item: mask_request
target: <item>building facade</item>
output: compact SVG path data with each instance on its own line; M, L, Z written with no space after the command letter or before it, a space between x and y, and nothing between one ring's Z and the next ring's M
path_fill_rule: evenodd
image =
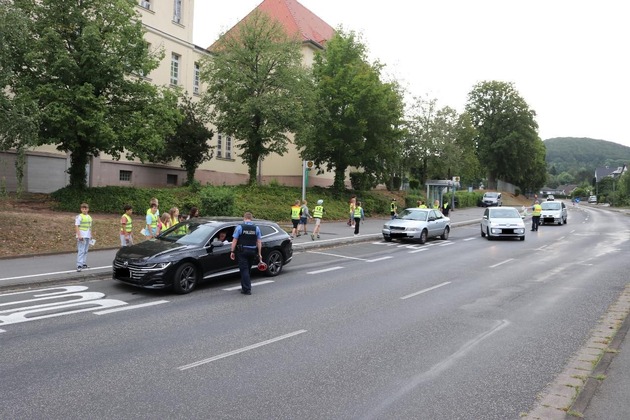
M145 39L153 51L163 51L164 57L158 67L143 78L159 86L179 87L194 100L200 98L204 87L200 80L200 64L203 59L211 57L208 49L193 44L194 0L138 0L136 9L145 29ZM186 179L186 174L177 161L166 164L143 163L122 158L118 161L105 153L89 161L87 185L93 187L113 185L118 186L157 187L182 185ZM303 40L302 49L304 62L310 66L317 51L322 49L325 42L335 32L332 28L295 0L264 0L257 8L281 22L287 31L300 34ZM49 193L67 185L69 180L67 170L70 165L70 155L59 152L52 144L27 151L22 189L29 192ZM215 136L209 141L214 148L214 157L200 166L194 177L203 185L232 185L245 183L248 179L248 171L238 154L238 140L216 130L211 126ZM276 182L283 185L297 186L302 185L303 163L295 146L290 143L288 152L282 156L272 154L259 163L259 180L263 183ZM0 153L0 180L3 188L9 191L16 191L18 187L15 172L16 152ZM315 174L313 170L308 177L309 186L330 186L334 178L334 173ZM216 7L227 7L218 2Z

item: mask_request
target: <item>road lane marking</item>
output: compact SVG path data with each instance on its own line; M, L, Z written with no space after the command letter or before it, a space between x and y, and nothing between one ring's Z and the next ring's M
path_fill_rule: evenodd
M394 258L391 256L384 256L386 257L381 257L376 259L366 260L364 261L369 262L376 262L384 260Z
M440 284L439 284L426 289L401 297L400 299L403 300L413 297L441 287L445 286L451 283L452 282L445 282Z
M409 251L409 253L415 253L427 251L430 248L419 248L421 249L416 249L412 251Z
M335 266L337 267L333 267L325 269L314 271L308 272L305 274L318 274L336 270L344 268L340 266Z
M186 365L181 366L176 369L182 371L203 365L209 363L244 352L258 348L279 341L296 336L303 333L307 332L307 330L298 330L293 332L261 342L225 353L205 359Z
M52 272L20 276L1 278L0 277L0 281L14 280L21 279L37 277L53 275L64 274L75 273L77 270L68 270L66 271ZM110 269L113 267L112 266L92 267L87 269L83 269L83 271L94 270L106 269Z
M494 268L499 266L505 264L514 260L513 258L509 259L508 259L502 262L498 263L494 265L491 265L490 268Z
M478 239L478 237L470 237L472 238L466 238L462 240L464 241L468 241Z
M170 301L164 300L159 300L161 301L150 302L142 304L124 306L118 308L110 309L94 312L94 314L99 315L103 315L112 313L117 312L129 310L145 307L156 305L164 303L168 303Z
M340 258L350 259L354 260L367 261L367 260L363 258L346 256L330 253L321 252L311 251L307 251L310 253L322 255L332 256Z
M254 286L266 284L275 282L272 280L264 280L266 281L252 282L251 284L252 288ZM227 291L241 290L241 286L240 285L238 286L227 288L222 289L222 290Z

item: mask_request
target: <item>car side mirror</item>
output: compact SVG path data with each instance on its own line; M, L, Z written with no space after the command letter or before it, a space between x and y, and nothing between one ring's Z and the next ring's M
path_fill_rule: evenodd
M434 217L429 217L428 221L434 221L437 219Z

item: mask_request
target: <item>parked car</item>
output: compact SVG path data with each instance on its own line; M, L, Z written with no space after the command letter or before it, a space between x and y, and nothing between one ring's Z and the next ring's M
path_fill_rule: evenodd
M484 207L497 206L502 206L502 197L500 192L487 192L483 194L482 202L482 206Z
M567 209L564 202L558 201L548 201L541 204L542 210L540 220L540 224L551 223L556 223L560 225L567 223Z
M546 201L554 201L555 199L555 197L553 195L549 194L546 199L548 200Z
M525 240L525 225L522 216L516 208L510 207L503 207L499 208L486 208L481 220L481 236L490 239L501 237L519 238L521 241Z
M237 261L230 260L232 235L236 226L242 223L242 219L232 218L193 218L175 225L154 238L135 245L121 248L117 253L113 262L113 279L136 286L154 289L172 288L176 293L183 294L191 292L201 281L233 273L238 273ZM262 257L267 266L265 274L269 276L276 276L281 273L283 266L291 261L293 253L292 242L289 235L274 222L263 220L254 220L255 224L259 227L262 235ZM218 238L221 232L226 233L226 240L221 242Z
M438 210L432 209L408 208L399 213L397 218L386 222L382 228L382 232L384 240L389 242L393 239L408 239L415 240L422 244L426 242L428 238L440 237L444 240L448 239L451 227L449 218L445 216Z
M593 195L591 195L588 199L588 203L593 204L597 204L597 196Z

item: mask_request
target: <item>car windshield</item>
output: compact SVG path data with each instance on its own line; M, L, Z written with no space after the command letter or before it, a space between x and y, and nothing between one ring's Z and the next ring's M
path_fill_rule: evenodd
M427 210L417 209L404 209L398 216L399 219L408 220L425 221L427 220L427 216L429 212Z
M561 206L561 204L557 202L543 202L541 206L543 210L560 210Z
M490 217L495 218L521 218L521 217L517 210L512 208L501 208L497 209L494 209L494 210L490 212Z
M207 225L192 221L173 226L158 236L158 239L185 245L200 244L204 243L213 231L215 228Z
M498 193L486 193L485 192L484 197L489 198L494 198L498 197Z

